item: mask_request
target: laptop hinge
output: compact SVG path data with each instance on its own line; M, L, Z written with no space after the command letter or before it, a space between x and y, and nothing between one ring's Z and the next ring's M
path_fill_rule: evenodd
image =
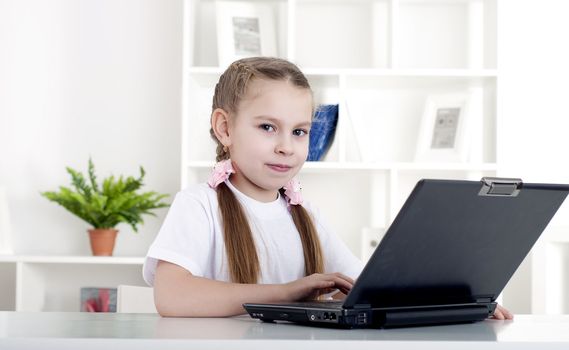
M371 304L356 304L352 307L355 309L369 309L371 308Z
M476 298L476 303L488 303L492 302L492 298L488 297L484 297L482 298Z
M523 182L521 179L513 178L484 177L481 179L482 187L479 193L479 196L492 196L511 197L515 197L519 194L521 186Z

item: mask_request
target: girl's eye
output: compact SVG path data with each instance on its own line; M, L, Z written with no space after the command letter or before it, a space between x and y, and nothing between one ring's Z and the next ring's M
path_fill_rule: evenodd
M263 130L269 132L275 131L275 129L272 125L268 124L261 124L259 127Z
M293 131L293 135L298 136L303 136L308 134L308 131L303 129L297 129Z

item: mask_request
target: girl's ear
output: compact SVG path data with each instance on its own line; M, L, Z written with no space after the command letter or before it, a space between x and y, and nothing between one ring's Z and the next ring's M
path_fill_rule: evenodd
M229 147L231 144L231 139L229 133L229 114L224 110L220 108L216 108L212 113L211 122L211 126L217 139L225 146Z

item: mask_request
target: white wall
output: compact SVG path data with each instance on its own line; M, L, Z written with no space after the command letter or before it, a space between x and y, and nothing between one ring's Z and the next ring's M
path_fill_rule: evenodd
M569 79L569 45L567 45L569 2L562 0L499 0L498 57L500 80L498 88L498 113L502 122L498 125L501 135L509 135L500 141L498 159L499 164L503 165L501 175L520 177L525 181L569 183L569 90L567 86ZM550 271L536 270L532 273L532 256L529 256L513 278L504 292L504 304L518 313L544 313L544 308L532 308L532 279L539 279ZM569 228L569 200L567 200L550 224L550 228L554 226ZM564 251L565 257L569 257L569 245L565 244ZM569 281L569 275L560 275L565 281ZM569 304L569 297L565 293L565 302ZM565 234L569 237L569 229Z
M180 138L179 134L182 37L182 1L138 0L0 0L0 185L7 188L10 207L14 250L22 254L90 254L86 232L88 225L39 195L39 191L54 190L60 185L70 185L66 165L85 172L88 158L92 155L100 179L112 174L138 175L138 166L142 165L147 172L145 189L174 194L179 188ZM127 225L121 225L115 255L143 255L156 234L167 210L161 209L158 218L148 217L136 236Z

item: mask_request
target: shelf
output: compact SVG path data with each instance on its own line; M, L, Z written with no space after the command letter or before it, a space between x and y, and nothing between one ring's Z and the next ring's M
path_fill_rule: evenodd
M440 77L479 78L493 78L498 76L498 71L495 69L394 69L372 68L307 68L302 71L308 76L358 76L387 77L431 77L435 78ZM222 74L225 69L224 67L202 67L191 67L187 69L187 73L197 75L214 75L218 76Z
M221 75L223 72L225 68L219 67L211 67L201 66L199 67L191 67L187 69L187 73L192 74L196 74Z
M25 263L45 263L68 264L90 264L113 265L142 265L144 262L144 257L117 257L113 256L109 257L103 256L71 256L29 255L0 255L0 263L16 263L20 262Z
M322 68L392 68L396 67L415 68L496 68L496 0L341 0L337 1L309 0L275 0L264 2L269 4L273 11L276 37L277 55L297 63L304 69L315 67ZM185 36L186 62L196 66L205 66L206 71L215 70L219 60L215 2L210 0L192 0L187 7Z
M395 30L396 44L393 59L397 67L408 67L419 68L423 67L436 68L440 67L451 68L496 68L496 45L495 36L496 32L495 1L491 0L471 1L404 1L397 1L396 14L393 25Z
M360 75L369 76L373 76L404 77L461 77L465 78L474 77L478 78L493 77L498 77L498 71L494 69L344 69L341 74L348 75L352 75L356 76Z
M395 166L395 170L402 170L419 171L424 170L457 171L497 171L497 163L478 163L480 164L472 163L406 163L397 163Z
M415 163L409 162L387 163L372 163L350 162L306 162L300 173L308 172L313 173L334 171L353 170L360 170L367 171L371 170L384 171L419 171L424 170L447 171L496 171L498 166L494 163L481 163L477 164L469 163ZM188 163L188 169L211 169L214 165L214 161L197 161Z

